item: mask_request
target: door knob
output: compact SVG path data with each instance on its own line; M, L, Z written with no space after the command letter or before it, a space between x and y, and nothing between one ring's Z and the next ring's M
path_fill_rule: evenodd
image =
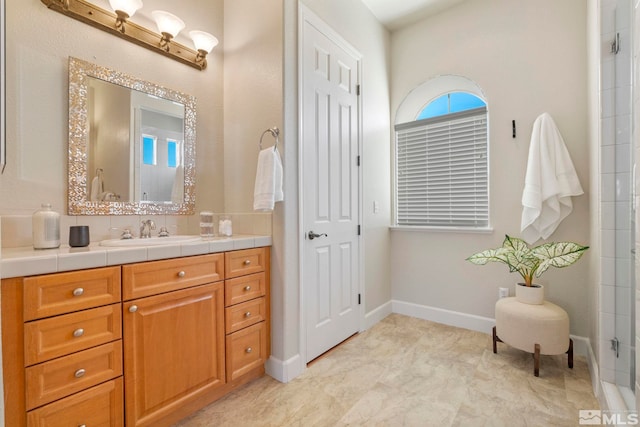
M327 234L325 233L319 234L312 232L314 231L310 231L309 230L308 235L309 240L312 240L316 238L323 237L327 237Z

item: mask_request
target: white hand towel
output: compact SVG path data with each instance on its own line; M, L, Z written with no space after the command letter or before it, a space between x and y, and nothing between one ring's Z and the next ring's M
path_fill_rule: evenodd
M173 203L182 203L184 200L184 168L182 165L178 165L175 170L175 174L172 188L171 199Z
M529 155L522 199L523 209L521 223L521 230L523 239L530 244L541 238L546 239L552 234L563 219L572 212L572 202L571 197L581 195L583 191L568 151L560 133L549 113L543 113L534 122L529 151Z
M102 176L99 172L98 175L93 178L91 186L90 197L90 201L96 201L101 200L101 197L104 190L103 189L103 183Z
M275 202L283 201L283 191L282 186L283 174L282 165L278 151L272 147L261 150L259 154L257 168L254 190L254 210L261 211L268 211L273 210Z

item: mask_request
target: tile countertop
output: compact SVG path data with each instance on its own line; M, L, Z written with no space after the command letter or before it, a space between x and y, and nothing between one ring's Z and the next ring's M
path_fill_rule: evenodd
M112 247L100 246L98 242L83 248L72 248L66 245L56 249L35 250L31 247L11 248L3 248L1 253L0 266L0 278L6 278L27 276L123 264L220 252L266 246L271 246L272 242L271 236L246 235L235 235L227 238L204 239L195 241L143 247Z

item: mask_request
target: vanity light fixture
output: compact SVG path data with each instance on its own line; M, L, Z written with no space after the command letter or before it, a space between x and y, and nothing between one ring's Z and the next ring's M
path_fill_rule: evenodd
M162 36L160 40L160 47L167 52L169 52L171 39L175 37L185 26L185 23L178 17L166 11L156 10L151 13Z
M195 30L189 32L189 36L190 36L194 44L195 48L198 52L195 59L197 63L201 63L206 68L206 57L211 51L218 43L218 39L214 36L204 31Z
M48 8L73 18L151 50L203 71L207 65L206 56L217 43L217 39L211 35L207 44L201 41L196 42L194 37L195 50L173 40L185 26L184 22L179 18L167 12L161 11L151 12L158 26L160 34L129 20L142 6L142 0L108 0L113 12L92 4L89 0L41 0ZM198 31L194 33L204 33Z
M109 4L116 14L116 27L121 33L125 33L125 24L128 19L134 15L136 11L140 9L143 5L141 0L109 0Z

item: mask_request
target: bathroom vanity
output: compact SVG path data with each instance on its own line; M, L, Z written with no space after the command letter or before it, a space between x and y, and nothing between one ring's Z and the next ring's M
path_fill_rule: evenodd
M264 374L264 364L270 353L270 247L262 244L271 238L254 238L252 246L244 242L235 250L233 239L227 239L226 246L195 244L178 245L180 253L207 252L192 255L114 264L115 260L126 258L125 253L140 254L140 250L109 248L94 249L106 259L105 266L2 278L2 348L5 402L5 426L18 426L70 425L153 426L171 425L239 386ZM147 259L163 249L148 249ZM73 257L73 253L57 253L56 257Z

